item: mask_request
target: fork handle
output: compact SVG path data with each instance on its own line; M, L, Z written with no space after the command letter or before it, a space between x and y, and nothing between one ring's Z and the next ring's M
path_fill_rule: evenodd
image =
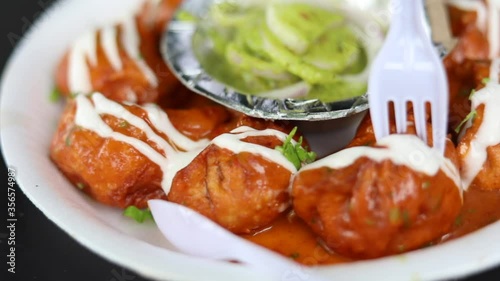
M428 25L425 22L425 8L423 0L391 0L392 17L388 37L393 36L397 36L402 33L406 36L412 37L419 36L426 36L430 39L430 30L423 27Z

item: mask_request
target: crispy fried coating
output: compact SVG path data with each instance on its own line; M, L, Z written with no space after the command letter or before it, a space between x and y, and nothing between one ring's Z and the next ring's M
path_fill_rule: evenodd
M490 48L487 36L476 24L477 12L460 10L457 7L449 6L450 23L452 28L453 35L459 39L457 44L453 50L445 57L444 64L447 72L450 98L450 104L449 121L451 132L455 129L470 111L470 104L469 97L473 89L477 90L484 87L483 79L489 77L491 61L489 57Z
M500 182L500 143L486 148L487 157L480 171L471 183L470 187L486 190L500 190L499 180ZM459 155L460 165L462 174L465 167L465 160L468 153L470 153L473 148L472 141L474 140L483 121L485 105L481 103L476 110L476 114L471 126L465 130L465 133L458 144L457 149Z
M174 106L186 101L187 97L178 95L177 89L181 87L180 83L170 71L162 58L159 46L164 24L172 14L179 1L165 0L158 6L147 0L142 8L133 16L138 33L140 42L139 51L139 58L131 57L123 43L124 24L120 23L112 27L116 32L116 45L122 66L119 70L113 66L104 49L103 29L94 30L93 35L96 39L95 48L96 63L91 63L90 58L86 57L87 66L91 84L92 92L100 92L110 99L120 102L127 101L141 103L157 102L165 96L168 104ZM71 48L62 59L56 71L56 86L65 96L82 93L71 93L69 76L71 71L69 64L71 53ZM155 77L157 84L152 83L144 70L146 66Z
M71 182L98 201L108 205L124 208L132 205L142 208L147 207L147 200L151 199L166 198L161 186L163 174L160 167L129 144L109 138L104 138L91 131L87 130L75 125L76 101L69 100L51 144L50 151L50 158ZM178 131L194 140L208 137L216 127L227 119L227 111L221 107L206 106L196 109L167 111L170 120ZM149 140L143 131L114 116L102 115L103 121L116 132L146 142L158 152L164 153L157 145ZM136 106L122 105L129 111L151 124L144 110ZM156 131L164 140L169 138L163 134Z
M184 205L197 211L211 219L232 232L241 234L248 233L265 227L280 215L289 205L289 198L288 189L291 177L291 172L283 167L258 155L245 152L236 154L229 150L211 144L202 152L185 168L177 173L173 181L172 187L167 200ZM275 136L253 137L242 140L271 148L283 144Z
M441 171L432 176L417 172L403 165L398 165L387 159L378 162L366 157L361 157L345 168L335 169L324 167L311 170L300 171L295 177L292 187L293 206L295 211L332 250L343 255L354 258L374 258L403 252L422 247L445 234L450 230L462 206L461 194L456 184ZM447 153L451 158L455 152L453 145L448 141Z
M376 143L376 139L374 129L371 120L370 114L367 114L362 121L359 126L353 139L346 147L367 146L374 146ZM416 129L414 123L414 117L412 113L412 108L409 104L408 114L407 116L408 124L406 133L416 135ZM397 131L394 116L391 116L391 118L389 121L389 130L391 134L395 134ZM428 144L432 146L433 141L432 128L429 122L427 125L427 130ZM430 117L427 113L426 119L428 123Z

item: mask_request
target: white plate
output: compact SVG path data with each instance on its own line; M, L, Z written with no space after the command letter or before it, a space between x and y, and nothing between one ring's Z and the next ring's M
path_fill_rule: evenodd
M49 103L48 96L53 86L53 74L57 63L71 41L88 28L114 19L140 2L140 0L66 0L55 5L36 25L20 44L5 69L1 87L1 139L6 163L17 170L17 179L20 186L33 203L49 218L81 244L111 261L147 277L162 280L270 280L265 276L261 276L240 265L201 259L177 253L163 237L153 224L138 224L122 217L119 210L106 207L93 201L70 185L51 162L48 156L49 145L62 109L60 105ZM445 244L399 256L342 265L322 267L319 272L336 280L431 280L461 276L500 264L500 223L496 223L479 231L460 239Z

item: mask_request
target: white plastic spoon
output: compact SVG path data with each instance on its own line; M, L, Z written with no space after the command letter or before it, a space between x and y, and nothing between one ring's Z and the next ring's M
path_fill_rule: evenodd
M238 261L251 268L262 272L271 276L275 280L300 281L314 281L327 280L313 272L312 268L307 268L280 255L258 245L252 243L235 235L213 222L209 219L190 209L181 205L162 200L149 200L149 207L157 225L166 238L176 247L183 252L194 256L219 260L233 260Z

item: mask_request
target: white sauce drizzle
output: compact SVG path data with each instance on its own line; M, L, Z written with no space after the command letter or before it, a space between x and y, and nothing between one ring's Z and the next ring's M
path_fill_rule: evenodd
M119 48L117 44L117 31L115 26L106 26L101 31L101 39L102 47L109 61L113 68L117 71L121 70L123 68L123 64L121 60L119 52Z
M72 93L78 94L91 92L92 88L90 78L90 74L88 70L87 61L92 65L97 65L96 42L97 40L95 32L87 32L74 43L71 49L68 60L68 78L69 88Z
M150 84L154 87L158 87L158 80L155 74L151 68L147 65L141 57L140 48L140 38L136 22L134 17L129 17L122 22L122 28L123 32L122 37L122 42L123 46L130 58L132 58L136 64L141 70Z
M160 131L166 135L178 147L186 151L202 148L206 147L210 141L207 139L203 139L199 141L194 141L179 132L173 125L165 112L163 111L156 105L149 104L142 107L148 114L149 119L155 128L156 128Z
M211 142L207 140L193 141L183 135L175 129L165 112L153 105L147 105L141 108L147 112L150 121L156 129L168 136L169 140L177 146L189 150L185 152L177 150L151 128L146 121L133 114L117 102L111 101L98 92L91 96L92 102L84 95L78 95L76 99L77 107L75 119L75 124L83 128L91 131L103 138L109 138L129 144L146 157L159 166L163 173L162 187L167 195L170 191L173 180L178 171L186 167L202 151L211 143L236 153L247 152L258 155L287 169L293 174L297 171L294 165L290 162L277 150L257 145L240 141L248 136L274 136L281 140L285 140L287 135L277 130L269 129L260 131L247 127L242 127L229 134L220 135ZM165 155L157 151L147 143L138 139L130 137L114 131L101 119L101 114L111 115L124 120L144 133L149 141L154 142L160 149L164 151Z
M128 89L126 93L126 98L127 102L129 102L133 104L137 103L138 99L137 95L132 89Z
M487 24L488 10L483 1L477 0L448 0L447 3L461 10L465 11L469 11L476 12L477 16L476 23L477 27L483 32L486 32L487 28Z
M500 58L497 58L493 60L490 67L490 82L493 84L498 84L500 83L499 79L500 71Z
M143 74L152 87L158 87L158 80L155 73L146 63L141 56L140 51L140 36L135 19L135 15L128 15L120 24L123 31L121 35L122 40L119 42L117 38L118 29L116 25L104 27L101 31L101 45L110 63L115 70L118 71L123 69L123 63L120 56L118 44L121 43L127 53ZM68 68L68 81L70 92L77 94L87 94L93 91L90 76L90 70L87 64L87 58L92 66L97 64L97 40L95 31L91 31L86 33L73 44L70 50Z
M462 187L460 179L460 173L453 163L436 150L429 147L417 137L412 135L390 135L377 142L377 144L384 147L355 147L342 150L338 152L304 167L301 171L315 169L323 167L328 167L334 169L341 169L349 166L362 157L366 157L374 161L379 162L385 160L389 160L397 165L403 165L415 171L423 173L430 176L435 176L440 170L444 172L446 176L452 180L459 190L462 195Z
M500 143L500 124L498 115L500 112L500 85L490 81L485 87L471 96L472 108L476 109L479 105L484 104L484 110L482 122L474 138L470 143L468 152L465 156L464 163L462 170L462 181L465 189L467 189L481 170L487 158L487 147L496 145ZM496 74L496 79L498 82L498 68ZM495 65L499 65L497 59ZM468 123L469 128L471 123Z
M292 174L298 171L293 164L280 152L274 149L265 148L263 146L251 143L243 142L241 140L251 136L274 136L282 141L286 140L287 135L279 131L272 129L268 129L260 131L257 131L249 127L241 127L236 130L234 130L229 134L223 134L212 140L212 143L218 146L218 147L227 149L235 153L239 153L246 152L259 155L289 170Z
M476 12L477 16L476 24L483 33L487 33L490 49L489 59L493 59L500 56L500 0L487 0L487 3L479 0L448 0L449 4L465 11Z

